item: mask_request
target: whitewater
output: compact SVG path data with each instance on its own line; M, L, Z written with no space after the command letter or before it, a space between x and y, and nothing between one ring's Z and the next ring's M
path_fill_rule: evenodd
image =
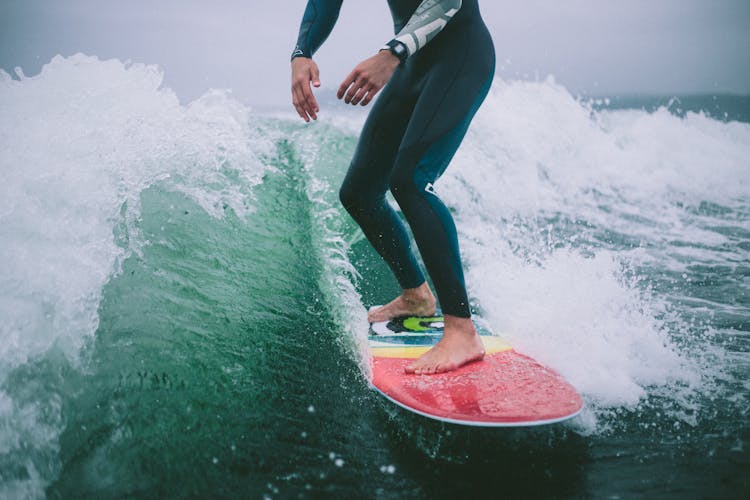
M496 79L455 159L435 188L455 215L473 310L516 348L560 372L585 397L585 412L567 424L520 431L474 430L425 420L388 405L369 390L365 310L397 294L398 286L338 202L337 190L351 158L365 114L338 107L323 108L319 122L306 126L289 111L256 112L217 89L190 103L180 103L157 67L81 55L51 60L37 76L0 74L0 498L245 495L277 497L363 494L377 499L483 493L493 477L511 478L508 493L517 496L731 496L748 488L750 425L750 124L692 112L676 114L667 109L608 109L577 98L551 78L534 82Z

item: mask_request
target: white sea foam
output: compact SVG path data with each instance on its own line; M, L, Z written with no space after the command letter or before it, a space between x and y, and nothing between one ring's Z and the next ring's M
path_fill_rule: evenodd
M694 113L681 120L662 109L652 114L638 111L593 112L552 80L534 83L496 81L455 160L437 187L444 200L455 209L470 291L493 326L518 348L557 369L582 392L594 413L581 420L586 432L597 430L597 414L618 407L633 408L650 393L671 392L687 406L690 392L700 384L702 371L712 369L678 348L668 301L637 284L631 268L655 260L660 267L684 266L663 248L672 239L703 242L712 247L727 243L725 236L696 227L686 215L684 207L706 201L727 205L747 203L750 193L747 159L750 155L750 124L722 123ZM556 237L554 219L584 222L580 230L593 226L620 232L641 243L630 249L607 250L606 245L578 244L576 234ZM683 250L685 259L713 259L715 252L693 248Z
M747 165L750 125L718 122L693 113L681 120L661 111L651 114L636 111L592 112L552 81L533 83L496 81L462 148L437 190L456 211L471 293L495 328L510 338L519 349L558 369L581 390L594 410L583 419L586 430L597 430L599 411L633 406L659 388L696 386L695 360L677 347L666 300L633 283L631 267L652 260L664 269L682 269L685 262L663 254L658 245L673 238L696 239L718 248L726 238L686 219L680 206L710 201L726 205L749 202ZM78 56L54 59L37 77L15 79L0 70L0 170L3 175L0 193L0 386L13 370L56 347L74 362L81 345L96 331L102 289L128 254L146 243L138 234L139 194L153 184L187 193L209 213L220 217L226 205L240 215L252 210L252 189L266 169L262 156L272 150L268 130L251 128L252 115L222 92L213 92L184 107L170 90L161 88L162 76L155 67ZM0 483L0 496L38 496L57 471L54 459L40 467L39 456L54 456L62 423L59 400L52 394L38 394L48 402L40 407L32 398L16 399L8 391L0 393L0 454L25 467L28 476ZM326 240L321 257L332 264L322 279L342 296L342 325L364 315L351 282L354 272L343 256L349 243L337 238L331 190L314 182L335 177L318 171L327 162L339 172L346 161L335 155L316 155L314 146L303 160L316 168L307 192L320 217L317 236ZM547 218L556 214L617 230L644 241L644 247L623 251L577 245L573 239L557 240ZM682 249L684 259L718 259L717 254L691 247ZM360 117L338 123L352 139ZM350 331L363 331L361 324L350 323Z
M97 310L105 283L117 271L121 260L144 243L137 234L140 192L154 184L186 193L210 213L220 217L226 205L241 215L252 209L250 188L259 182L265 167L258 157L270 148L261 133L251 133L249 111L221 92L213 92L184 107L172 91L161 87L162 73L155 67L77 55L69 58L55 57L37 76L15 79L0 71L0 169L3 179L0 192L0 386L12 370L57 346L73 363L84 341L94 333L98 324ZM0 451L11 455L22 448L40 451L55 448L58 430L49 430L49 414L43 423L34 409L35 402L19 403L0 392ZM7 482L0 486L18 491L32 486ZM39 472L30 463L26 472L48 477L51 471Z
M704 201L735 208L747 207L750 193L747 158L750 152L750 124L724 123L693 112L680 119L663 108L651 114L643 111L594 111L550 79L542 82L507 82L496 80L450 168L436 186L441 197L455 210L470 292L492 327L511 341L517 349L558 370L582 392L589 406L577 423L583 433L607 430L606 416L616 409L634 410L649 396L666 396L676 403L672 416L692 426L695 422L694 395L707 391L712 377L722 376L704 353L717 351L705 341L713 335L710 324L686 324L667 297L654 293L637 271L640 265L681 273L698 261L733 266L748 259L747 253L710 227L733 223L716 219L707 222L685 207L696 208ZM361 126L361 115L345 119L335 114L322 120L351 135ZM628 247L594 240L591 228L627 237ZM701 246L672 246L673 241L700 242ZM560 234L556 219L574 226Z
M367 341L368 324L365 310L355 284L359 277L357 270L350 262L347 255L352 242L345 238L343 229L347 216L340 210L336 189L331 186L331 181L338 178L346 159L341 157L340 144L341 132L327 128L321 130L307 128L295 134L299 152L308 177L307 196L311 203L311 226L317 246L316 251L323 271L319 280L319 287L328 301L330 310L343 335L341 340L357 360L365 377L370 377L369 348ZM335 120L336 128L341 127L341 122ZM351 129L346 129L348 133L353 133Z

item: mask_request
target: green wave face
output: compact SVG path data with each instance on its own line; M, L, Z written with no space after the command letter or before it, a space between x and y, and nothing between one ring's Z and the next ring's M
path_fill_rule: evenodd
M387 449L371 450L382 421L347 341L343 340L319 284L322 273L310 222L314 210L308 197L304 168L282 142L274 167L254 193L256 210L243 221L228 209L221 220L210 216L185 196L154 186L143 192L140 230L149 244L125 262L121 273L106 285L100 311L100 326L86 354L89 359L85 372L76 376L76 391L64 402L67 424L60 438L62 465L58 480L47 490L51 497L171 495L178 491L197 496L232 495L250 492L328 491L328 476L347 474L345 485L376 483L370 471L390 462Z

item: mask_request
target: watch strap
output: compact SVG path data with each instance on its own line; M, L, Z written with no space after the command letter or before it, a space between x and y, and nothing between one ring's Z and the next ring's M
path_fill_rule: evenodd
M399 59L401 64L405 62L409 55L408 50L405 44L397 40L393 39L383 46L381 50L388 50Z

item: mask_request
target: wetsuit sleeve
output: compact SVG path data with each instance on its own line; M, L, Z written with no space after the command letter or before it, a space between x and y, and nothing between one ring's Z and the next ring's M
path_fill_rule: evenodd
M422 48L440 32L460 9L462 5L462 0L423 0L417 8L407 23L390 43L400 42L406 47L408 56L412 55ZM384 48L388 48L387 44Z
M297 43L291 57L293 59L296 57L304 57L311 58L312 56L323 43L331 32L337 20L343 0L308 0L300 28Z

